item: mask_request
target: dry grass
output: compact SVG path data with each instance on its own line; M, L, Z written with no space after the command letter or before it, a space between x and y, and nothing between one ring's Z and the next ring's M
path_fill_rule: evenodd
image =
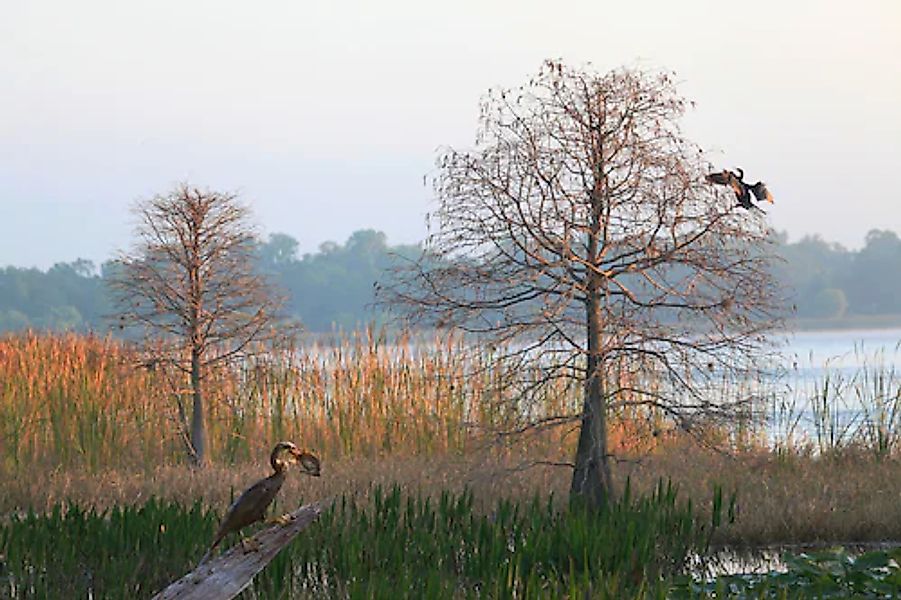
M877 463L867 458L833 461L808 458L789 463L766 454L751 454L733 458L684 444L657 451L637 464L619 464L614 475L621 486L627 476L638 491L650 491L659 478L671 478L679 484L680 495L706 507L717 484L738 494L738 521L720 531L719 543L741 545L861 543L901 539L901 463ZM567 468L539 464L531 466L522 457L471 454L456 456L329 460L326 456L322 478L290 476L280 496L281 511L306 501L348 494L367 495L374 485L395 485L429 494L472 488L480 510L490 510L500 498L524 498L552 493L562 502L567 496L570 472ZM32 507L40 512L64 500L102 507L142 502L152 496L191 502L197 499L221 508L268 469L262 456L258 463L229 466L217 465L201 471L182 466L164 466L149 472L110 471L92 474L74 470L39 472L15 478L0 493L0 512Z
M848 454L841 459L798 456L787 459L765 451L745 453L732 457L691 447L675 447L658 453L643 464L632 468L632 476L645 488L655 477L669 477L680 483L682 491L703 502L717 484L737 493L738 521L720 532L719 541L733 545L808 544L895 541L901 540L901 463L896 459L878 462L865 452L854 455Z

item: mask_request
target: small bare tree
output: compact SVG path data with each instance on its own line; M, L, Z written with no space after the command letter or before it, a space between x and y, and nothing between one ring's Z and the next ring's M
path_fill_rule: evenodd
M199 466L207 460L204 393L204 378L210 366L265 350L266 344L283 335L286 329L275 327L283 300L255 270L255 233L248 208L237 200L237 196L180 185L169 193L138 202L134 209L138 222L136 230L137 242L132 252L118 260L109 279L116 299L120 320L124 325L142 328L147 348L158 355L158 359L174 366L189 378L193 401L190 426L180 398L179 411L192 459Z
M438 206L429 223L437 222L421 260L399 271L383 299L398 306L415 322L458 327L499 349L497 359L530 366L540 377L522 384L515 401L526 404L543 385L565 376L584 384L584 403L574 416L580 427L571 488L572 498L598 507L613 492L606 431L609 410L628 405L652 406L687 428L698 414L730 416L738 404L709 394L712 384L729 375L743 377L755 370L765 339L761 334L778 323L773 280L770 275L767 228L759 215L734 208L734 199L704 183L705 165L700 149L682 137L677 123L686 108L669 74L621 70L602 75L548 61L528 84L515 90L490 91L483 103L475 150L447 150L440 155L434 181Z

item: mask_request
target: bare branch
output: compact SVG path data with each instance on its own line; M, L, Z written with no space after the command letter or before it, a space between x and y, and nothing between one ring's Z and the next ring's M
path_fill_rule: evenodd
M191 378L194 400L191 434L192 452L203 462L202 384L209 366L266 351L267 347L291 333L292 327L278 316L284 300L254 268L255 231L250 223L250 212L234 195L204 190L183 184L168 193L137 203L134 210L138 221L136 232L137 242L132 252L119 257L110 280L122 325L140 329L147 349L163 353L161 357Z
M686 105L669 74L619 70L602 75L549 61L528 84L518 89L489 92L483 101L476 147L470 150L446 149L438 158L434 189L439 207L430 214L436 224L420 260L397 269L392 285L382 288L382 300L395 305L410 322L456 328L473 335L479 344L508 348L498 358L537 375L520 380L518 394L511 394L512 381L501 397L522 403L560 379L576 378L586 387L581 426L590 452L576 458L576 481L583 467L607 462L605 416L610 407L629 405L662 411L678 422L700 411L726 414L733 406L711 400L706 365L715 364L718 378L743 378L756 371L767 346L764 333L778 325L781 311L769 266L772 260L770 232L761 215L735 209L733 201L703 179L709 168L699 147L683 138L678 124Z

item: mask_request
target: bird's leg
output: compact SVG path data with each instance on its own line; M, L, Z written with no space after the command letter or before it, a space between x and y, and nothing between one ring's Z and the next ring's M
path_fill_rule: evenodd
M286 525L293 521L293 517L288 514L283 514L283 515L276 517L271 518L266 521L268 524L277 525Z
M259 551L260 547L260 542L252 538L248 539L243 537L241 539L241 545L243 550L245 554L247 553Z

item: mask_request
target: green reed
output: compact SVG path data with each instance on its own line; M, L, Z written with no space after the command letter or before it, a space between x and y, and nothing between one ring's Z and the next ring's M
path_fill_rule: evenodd
M117 507L107 511L85 510L75 505L57 506L48 514L37 515L32 512L13 516L0 527L0 598L107 598L145 597L168 582L194 560L197 546L209 538L217 521L216 515L198 503L188 507L152 499L140 507Z
M841 356L828 360L818 377L810 382L800 379L793 380L791 374L787 375L788 391L779 394L773 393L767 398L768 426L773 448L782 453L808 453L826 457L840 456L847 453L868 454L879 462L898 454L901 449L901 372L886 358L884 349L874 353L867 353L857 345L851 356L859 366L850 371L840 368Z
M490 514L477 514L471 493L433 497L405 495L398 488L373 490L366 501L343 496L259 575L244 597L251 598L438 598L455 597L536 598L589 595L602 598L663 598L672 577L683 571L690 557L703 554L718 520L703 517L688 503L679 503L674 486L660 483L652 495L634 498L628 493L601 511L557 510L551 501L499 502ZM185 506L152 500L142 506L118 508L105 512L58 506L50 515L17 515L0 527L0 597L19 598L67 597L122 598L146 597L192 568L207 547L216 523L215 515L198 505Z

